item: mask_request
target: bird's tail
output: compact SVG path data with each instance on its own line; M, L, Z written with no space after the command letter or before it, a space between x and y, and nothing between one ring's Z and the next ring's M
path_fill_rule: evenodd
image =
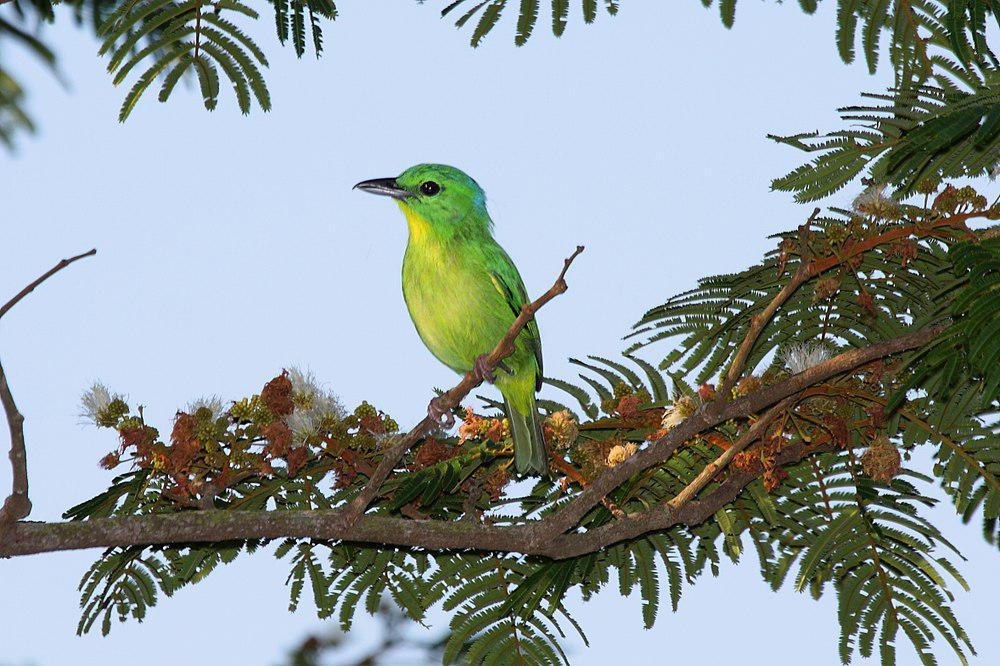
M545 477L548 473L548 456L535 401L533 393L527 403L528 410L522 411L514 407L505 396L505 407L511 426L511 432L514 444L514 458L516 471L521 475L530 474L537 474Z

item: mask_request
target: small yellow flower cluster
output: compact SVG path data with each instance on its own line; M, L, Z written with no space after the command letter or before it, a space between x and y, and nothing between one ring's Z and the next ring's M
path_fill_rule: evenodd
M612 467L620 464L635 454L639 448L634 442L628 442L613 447L608 454L607 460L607 464Z
M486 418L476 415L472 409L467 409L463 424L459 426L458 431L460 444L470 439L498 443L510 437L510 425L508 419Z
M550 414L544 421L543 430L547 443L556 450L567 450L576 440L579 432L577 422L567 409Z

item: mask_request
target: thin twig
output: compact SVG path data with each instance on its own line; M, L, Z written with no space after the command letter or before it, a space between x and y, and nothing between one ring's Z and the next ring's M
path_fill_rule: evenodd
M385 454L364 488L344 510L344 520L351 525L364 512L377 495L388 476L410 448L439 425L428 415L389 449ZM564 265L552 287L536 300L523 306L520 312L505 334L487 357L485 365L489 371L495 369L502 360L514 353L514 341L540 308L568 289L565 277L570 265L585 248L581 245L564 261ZM457 407L470 392L482 383L482 379L471 371L466 373L458 384L438 398L439 407L449 411Z
M782 411L795 402L795 397L790 397L779 402L754 423L742 437L713 461L704 467L700 473L683 489L673 498L666 503L673 509L678 510L695 497L699 491L703 489L716 474L724 469L737 455L761 437L765 430Z
M731 390L742 373L747 359L763 330L771 321L779 309L803 283L815 275L810 268L812 264L806 255L808 251L807 239L810 227L820 212L820 208L815 208L805 224L800 227L800 263L791 280L777 293L763 310L751 318L750 327L730 366L728 371L720 385L717 395L723 400L728 399Z
M95 255L97 250L94 248L87 252L59 261L55 266L28 285L10 300L0 308L0 319L15 305L37 287L53 275L73 263L83 258Z
M0 364L0 397L9 427L11 442L9 455L12 469L12 490L0 509L0 533L4 532L7 526L30 515L31 505L28 493L28 482L26 460L26 450L23 426L24 418L17 408L2 366ZM79 259L96 254L96 248L87 252L58 262L54 267L29 284L0 308L0 318L48 278Z

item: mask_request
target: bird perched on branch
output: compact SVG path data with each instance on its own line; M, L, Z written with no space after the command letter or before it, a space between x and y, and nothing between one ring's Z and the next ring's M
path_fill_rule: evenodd
M541 387L542 369L541 343L537 325L532 319L517 337L514 352L492 371L485 359L515 321L523 305L529 302L523 282L512 260L492 236L493 223L487 211L484 191L472 178L456 168L435 164L422 164L409 168L397 177L368 180L357 184L356 188L395 199L408 223L409 237L402 268L403 293L411 318L422 341L441 362L459 373L472 372L480 379L494 383L503 395L514 444L514 459L517 472L547 474L548 461L534 394ZM434 420L451 417L433 400L428 411Z

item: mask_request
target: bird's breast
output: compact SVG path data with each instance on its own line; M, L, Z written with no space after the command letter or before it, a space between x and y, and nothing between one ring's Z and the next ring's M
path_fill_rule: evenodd
M486 270L464 255L460 249L442 245L417 244L412 238L404 259L402 275L404 296L410 315L423 342L437 358L457 372L469 371L476 357L489 351L500 338L510 322L504 323L504 305ZM513 316L507 308L507 318L512 322Z

